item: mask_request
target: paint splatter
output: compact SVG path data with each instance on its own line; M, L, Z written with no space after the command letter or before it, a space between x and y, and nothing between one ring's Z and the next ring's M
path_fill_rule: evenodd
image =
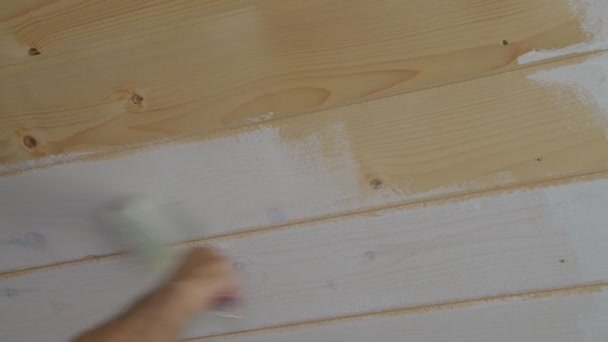
M580 19L580 27L587 34L588 40L564 48L543 50L533 50L519 57L518 64L525 64L568 55L593 52L602 50L608 48L608 9L608 1L602 0L570 0L570 6L572 10Z
M274 112L268 112L268 113L255 117L247 119L246 122L250 124L262 123L273 119L278 113Z

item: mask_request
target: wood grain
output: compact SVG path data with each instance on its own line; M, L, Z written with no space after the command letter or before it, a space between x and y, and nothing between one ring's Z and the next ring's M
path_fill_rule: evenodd
M577 64L587 59L582 58L343 107L280 120L219 134L202 141L151 148L114 159L68 164L0 178L0 271L54 263L117 251L124 247L109 238L108 230L95 215L100 209L126 197L141 196L156 199L159 210L166 210L187 221L176 225L181 228L174 240L180 241L281 225L443 197L509 186L514 186L606 170L608 166L608 143L605 136L606 121L598 120L604 113L601 109L581 103L576 93L534 83L527 76L544 69Z
M241 320L200 317L185 335L189 337L225 333L334 317L531 291L608 281L607 221L608 179L472 199L461 202L399 210L389 210L377 215L308 224L221 241L228 254L235 257L235 267L244 279L247 304ZM8 341L62 341L79 330L112 315L154 283L152 275L146 273L134 262L123 256L34 272L19 277L0 279L0 288L5 289L0 298L0 307L12 314L0 320L0 339Z
M189 134L203 134L265 120L468 79L518 67L514 61L519 56L534 49L561 48L587 39L570 7L568 0L510 0L370 1L316 0L303 3L276 0L260 1L133 1L31 0L24 2L2 2L0 10L0 162L19 162L72 151L97 150L104 147L147 142L170 136ZM40 54L30 56L29 51L33 46Z
M378 316L355 320L315 326L295 327L267 332L263 331L251 334L213 338L196 339L191 342L223 341L230 342L280 342L288 340L296 342L313 341L338 341L371 342L381 340L387 342L400 342L405 341L428 342L446 341L459 342L482 341L510 342L516 341L553 342L585 342L603 341L608 338L608 329L605 323L608 318L608 295L605 290L600 293L594 293L523 300L517 299L485 303L479 306L463 307L438 311L408 313L401 315Z

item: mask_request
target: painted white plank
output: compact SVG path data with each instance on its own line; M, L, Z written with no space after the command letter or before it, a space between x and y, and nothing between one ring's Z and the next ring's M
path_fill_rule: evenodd
M164 146L111 160L100 160L59 166L0 178L0 271L47 264L118 251L125 247L112 235L112 230L97 218L98 211L127 197L140 196L153 199L162 210L182 219L174 225L178 230L173 238L179 241L261 226L282 224L290 221L332 214L387 202L390 197L379 193L366 196L358 187L357 168L340 125L326 126L295 141L283 138L280 126L270 125L257 130L245 130L234 136L218 137L199 143ZM330 137L333 142L329 143L320 136ZM327 157L326 150L338 152Z
M186 336L199 336L251 329L309 320L427 304L608 280L607 221L608 179L597 180L472 199L466 201L387 211L375 216L364 216L307 224L223 241L245 279L247 304L243 320L227 320L214 317L204 317L194 323ZM0 280L2 317L0 321L0 341L59 341L113 314L153 282L136 264L123 257L29 273L20 277Z
M306 327L298 327L267 332L205 339L200 341L253 342L281 342L285 341L300 342L316 341L389 342L465 342L478 341L507 342L519 341L538 342L595 342L608 340L608 293L602 292L524 300L518 299L495 301L472 306L428 312L417 312L399 315L380 316Z

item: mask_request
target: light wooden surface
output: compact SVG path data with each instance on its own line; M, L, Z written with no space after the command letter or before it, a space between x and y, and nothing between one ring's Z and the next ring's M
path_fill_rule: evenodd
M184 335L195 340L394 341L608 341L606 293L608 282L608 139L608 53L608 7L605 0L446 0L412 1L317 0L305 1L262 0L146 1L25 0L0 3L0 341L60 341L116 313L159 279L126 254L107 256L124 248L100 217L100 209L136 195L156 201L155 209L170 214L178 230L171 240L189 245L205 238L226 248L245 282L246 309L241 321L199 316Z
M245 282L247 304L241 320L232 320L204 317L194 323L185 336L192 337L269 327L298 322L456 301L608 281L608 250L603 242L608 240L607 220L608 179L591 181L403 210L390 210L369 215L296 226L222 241L223 248L235 258L235 267L242 275ZM0 280L0 288L10 289L14 296L0 296L0 307L12 314L3 321L0 340L15 341L32 341L43 334L51 341L59 341L96 321L113 314L154 282L135 262L124 257L117 257L53 268ZM25 331L26 318L38 323Z
M556 178L601 171L608 167L608 143L605 138L606 123L597 121L597 107L580 103L574 93L561 93L554 88L537 84L528 78L540 71L562 66L577 65L588 58L582 57L527 69L284 119L216 136L208 140L189 144L153 148L133 155L127 154L116 159L63 165L0 179L0 191L12 195L0 197L0 213L4 219L0 224L0 271L41 265L114 252L123 246L114 244L95 215L97 210L124 197L135 195L154 197L166 208L177 208L192 224L183 229L179 238L184 240L227 234L254 228L273 226L452 195L539 182Z
M321 341L336 341L371 342L381 340L385 342L401 342L406 341L429 342L445 341L456 342L487 341L489 335L494 342L532 341L539 342L586 342L603 341L608 334L608 328L605 323L608 319L608 296L604 290L600 293L576 293L565 296L530 299L503 300L466 307L449 308L445 310L425 312L413 312L402 315L391 315L320 325L313 325L273 331L205 339L197 339L192 342L282 342L287 340L296 342Z
M390 0L374 1L313 0L303 3L278 0L260 1L148 1L110 1L98 2L70 0L48 2L40 0L0 5L0 162L19 162L70 151L95 150L105 147L144 142L180 134L203 134L273 117L281 117L321 108L469 79L490 73L517 68L516 58L530 50L564 47L586 40L567 0L510 0L494 1L472 0L411 1ZM29 56L30 47L36 47L41 54Z

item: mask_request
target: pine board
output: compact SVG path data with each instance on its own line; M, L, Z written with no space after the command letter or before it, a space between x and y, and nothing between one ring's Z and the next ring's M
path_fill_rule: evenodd
M0 5L0 163L18 162L75 151L98 151L103 148L148 142L177 135L191 134L198 135L266 120L464 80L492 73L520 68L515 59L531 50L561 48L585 41L587 37L579 26L579 18L571 9L569 0L505 0L367 1L319 0L300 2L278 0L166 1L161 0L135 1L30 0L25 2L5 1ZM41 53L30 57L29 49L35 47Z

